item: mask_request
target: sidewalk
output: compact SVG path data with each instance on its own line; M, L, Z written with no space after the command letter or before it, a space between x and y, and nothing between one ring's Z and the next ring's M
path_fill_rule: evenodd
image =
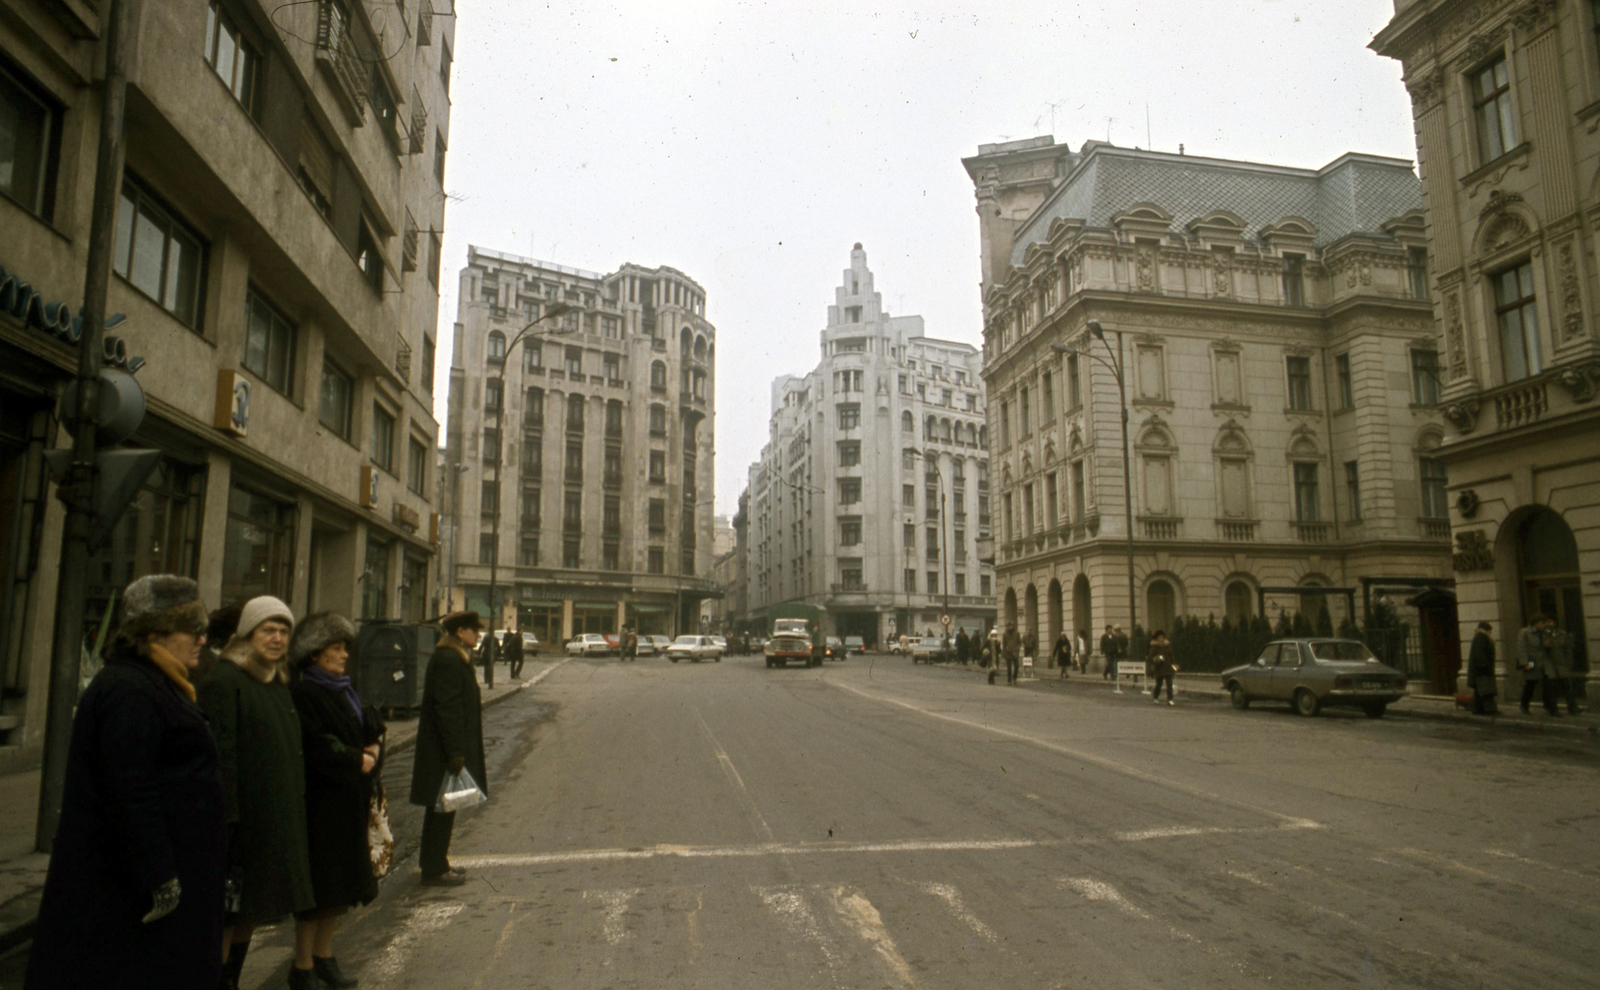
M1537 705L1528 716L1518 710L1515 698L1501 700L1501 713L1496 716L1473 715L1470 710L1457 707L1452 696L1412 694L1390 705L1386 716L1405 718L1436 720L1510 731L1554 734L1566 737L1600 737L1600 720L1591 708L1576 716L1567 716L1563 705L1561 717L1550 717ZM1095 671L1087 674L1071 672L1065 680L1059 678L1060 669L1035 667L1036 679L1020 681L1020 686L1036 690L1073 692L1114 691L1115 685ZM1175 691L1180 704L1185 700L1213 703L1226 703L1229 697L1216 673L1179 673L1175 679ZM1123 678L1122 694L1135 698L1149 689L1144 679ZM936 666L987 676L987 670L972 664L945 663ZM998 678L1003 686L1003 668Z
M34 850L40 770L36 769L0 777L0 955L30 939L50 857ZM496 664L495 688L482 688L483 706L494 705L537 683L567 659L555 654L529 659L524 666L522 681L512 680L507 663ZM417 729L416 717L397 717L388 724L388 747L391 754L401 754L414 746Z

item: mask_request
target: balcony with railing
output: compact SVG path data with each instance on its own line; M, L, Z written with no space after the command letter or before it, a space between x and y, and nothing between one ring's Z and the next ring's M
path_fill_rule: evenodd
M847 582L835 582L830 585L830 588L833 593L863 593L868 591L868 587L864 582L856 581L851 581Z
M1302 521L1292 521L1290 525L1297 540L1303 543L1314 544L1328 543L1332 528L1331 524L1326 522Z
M1174 540L1179 538L1181 534L1182 524L1181 518L1171 517L1156 517L1147 516L1138 518L1145 539L1156 540Z
M1220 519L1216 521L1218 537L1222 540L1230 542L1251 542L1256 540L1260 522L1256 520Z
M1420 517L1418 521L1419 525L1419 530L1423 537L1428 539L1449 540L1451 536L1450 520L1446 517Z

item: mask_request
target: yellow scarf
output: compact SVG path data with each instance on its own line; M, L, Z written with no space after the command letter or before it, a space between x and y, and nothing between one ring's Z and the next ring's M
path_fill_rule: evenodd
M158 644L151 643L148 649L149 659L193 702L196 698L195 687L189 682L187 669L180 661Z

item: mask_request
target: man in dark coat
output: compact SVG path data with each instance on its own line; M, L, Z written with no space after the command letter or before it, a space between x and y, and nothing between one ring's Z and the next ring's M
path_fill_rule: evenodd
M419 863L425 885L454 886L465 882L465 871L449 867L448 854L455 812L438 812L434 806L446 774L468 770L483 793L488 794L481 716L481 696L471 661L481 630L481 620L475 611L453 613L440 623L444 631L428 664L415 744L410 802L425 807Z
M962 664L966 664L969 658L970 642L964 628L958 630L955 642L956 657L958 662Z
M1534 693L1540 693L1546 712L1552 716L1560 716L1554 689L1556 670L1551 648L1552 640L1550 632L1555 626L1554 620L1537 613L1530 617L1529 625L1519 632L1517 664L1524 678L1520 707L1523 714L1528 714Z
M510 676L514 679L520 679L524 663L524 646L520 629L506 629L503 652L504 658L509 666Z
M1105 668L1103 672L1103 679L1111 679L1115 677L1117 655L1117 640L1113 626L1108 624L1099 642L1099 648L1105 663Z
M207 616L193 580L173 575L151 575L130 584L122 599L122 626L102 668L81 696L73 723L62 806L23 986L32 990L113 990L161 987L176 990L212 990L219 984L225 855L223 798L216 747L185 674L198 664Z
M1174 705L1173 692L1173 679L1177 669L1170 643L1163 630L1158 630L1153 633L1147 653L1146 662L1152 685L1152 695L1154 703L1159 704L1162 686L1165 682L1168 706Z
M1496 647L1492 635L1492 625L1486 621L1478 624L1477 630L1470 646L1467 667L1469 685L1473 693L1473 713L1478 714L1497 715Z
M1021 638L1014 624L1008 624L1001 643L1001 648L1005 659L1006 669L1006 680L1008 684L1015 684L1020 670Z

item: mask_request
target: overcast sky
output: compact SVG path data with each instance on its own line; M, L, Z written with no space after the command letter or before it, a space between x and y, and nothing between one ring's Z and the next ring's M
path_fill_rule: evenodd
M1121 145L1315 168L1350 150L1414 159L1409 103L1397 64L1365 47L1394 11L1389 0L1230 2L1215 0L1125 0L1121 4L836 4L609 0L552 6L527 0L455 0L457 11L444 269L459 272L470 243L604 273L628 262L676 267L707 288L707 318L717 327L716 507L730 515L767 432L770 381L780 373L809 371L819 361L819 333L854 242L862 241L886 308L895 315L921 314L929 335L978 344L982 327L974 191L959 161L985 143L1048 134L1075 148L1091 137ZM444 279L439 338L447 350L456 311L454 274ZM444 421L445 392L438 390L435 414Z

